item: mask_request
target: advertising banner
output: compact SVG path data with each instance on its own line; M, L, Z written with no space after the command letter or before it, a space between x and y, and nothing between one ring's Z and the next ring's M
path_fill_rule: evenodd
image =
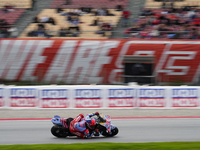
M12 88L8 88L8 95L9 95L8 97L10 101L10 107L38 107L38 92L37 88L31 87L10 87Z
M138 90L137 96L138 100L138 106L141 107L167 107L167 89L163 87L143 87L141 86Z
M100 88L93 87L93 88L86 87L84 88L80 88L74 89L74 96L75 104L75 108L99 108L103 107L103 90Z
M195 87L188 87L184 88L178 87L173 87L170 92L171 94L171 107L199 107L199 88Z
M0 45L0 61L5 63L0 64L0 75L2 80L25 80L29 79L32 81L45 81L54 83L57 82L65 82L69 84L86 84L90 83L103 84L117 84L122 82L121 78L123 74L123 55L151 55L155 56L155 65L153 71L157 76L159 80L158 82L164 82L179 81L188 83L198 81L198 74L200 74L200 41L198 40L135 40L120 39L110 40L84 40L38 39L2 39Z
M135 88L134 90L134 88L122 87L117 87L113 86L112 88L108 88L107 90L108 94L107 103L108 103L108 107L112 108L121 107L136 107Z
M48 87L40 89L40 107L43 108L68 108L69 106L69 89L66 88L68 87L63 87L63 88L55 86L56 87Z
M5 89L2 87L0 87L0 107L4 107L5 105L5 98L4 100L5 94Z
M70 108L74 109L78 108L106 108L110 109L125 108L142 108L146 109L155 108L159 109L188 108L188 107L193 109L200 108L200 87L196 86L147 86L131 85L127 86L112 85L87 85L61 86L57 85L43 86L0 86L0 108L8 107L13 108L41 108L45 109L50 108L61 108L66 109Z

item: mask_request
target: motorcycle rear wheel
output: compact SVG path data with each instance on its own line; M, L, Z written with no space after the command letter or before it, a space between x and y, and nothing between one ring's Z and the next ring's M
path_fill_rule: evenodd
M51 129L51 133L55 136L59 138L63 138L67 137L67 133L63 131L63 129L62 128L57 126L53 126Z

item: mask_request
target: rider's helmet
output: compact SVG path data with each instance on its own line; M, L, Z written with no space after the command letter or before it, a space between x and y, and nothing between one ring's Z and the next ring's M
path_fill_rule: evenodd
M87 126L91 129L95 129L96 122L94 118L90 118L92 119L87 119L86 122Z

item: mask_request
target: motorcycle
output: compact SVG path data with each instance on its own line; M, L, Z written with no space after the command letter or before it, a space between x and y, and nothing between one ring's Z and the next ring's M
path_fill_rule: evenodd
M117 127L111 124L111 119L109 115L100 114L99 116L93 116L92 119L93 117L96 121L96 125L94 130L90 130L90 133L95 133L98 131L99 134L104 136L107 137L112 137L118 134L118 130L119 131ZM70 122L74 119L72 118L61 118L60 116L56 115L51 120L51 121L54 125L51 129L51 133L55 136L59 138L64 138L68 136L76 136L70 132L69 127ZM97 134L93 134L95 135Z

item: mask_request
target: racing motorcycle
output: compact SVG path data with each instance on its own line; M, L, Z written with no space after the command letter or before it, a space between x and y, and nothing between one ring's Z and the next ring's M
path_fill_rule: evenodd
M96 121L96 125L94 130L90 130L90 133L93 132L95 133L97 131L102 135L106 137L112 137L118 134L118 128L115 126L111 124L111 119L109 115L100 114L99 116L93 116L92 119L93 117ZM56 115L51 120L51 121L54 125L51 129L51 133L55 136L59 138L70 136L76 136L70 132L69 127L69 122L73 120L73 118L61 118L60 116Z

